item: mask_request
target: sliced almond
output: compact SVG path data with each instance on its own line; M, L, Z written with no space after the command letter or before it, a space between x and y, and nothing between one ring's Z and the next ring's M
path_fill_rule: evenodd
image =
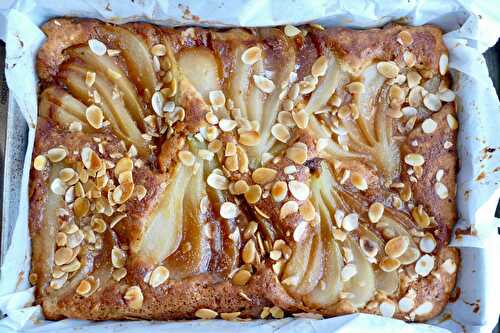
M48 162L47 158L43 155L38 155L34 160L33 165L35 169L35 170L40 171L44 170L48 164Z
M414 305L414 299L409 297L404 297L400 299L398 303L398 307L401 312L406 313L410 312L413 309Z
M226 98L224 94L221 90L216 90L214 91L210 91L209 94L209 98L211 105L218 108L224 106L226 102Z
M116 246L112 249L111 255L111 259L113 267L117 268L121 268L124 267L127 257L126 252L120 248Z
M86 86L90 88L91 87L92 87L95 82L96 77L96 73L94 72L87 71L86 73L85 82Z
M252 180L256 183L262 185L264 185L271 182L276 178L277 174L277 170L269 168L263 167L255 170L252 174Z
M87 294L91 291L92 287L91 283L87 280L81 280L79 284L76 289L76 293L79 295L83 296Z
M358 273L357 268L355 265L350 263L344 266L341 271L341 277L343 282L347 282L348 281Z
M90 209L90 202L88 198L84 197L80 197L75 200L73 208L74 213L76 218L81 218L87 215Z
M307 149L302 148L302 147L293 146L289 148L288 148L286 152L286 157L291 160L297 164L303 164L306 162L307 158Z
M252 65L256 63L258 61L262 59L262 52L261 48L257 46L253 46L245 50L242 54L241 59L244 63L248 65Z
M243 286L247 284L251 277L251 273L249 271L245 270L242 269L235 273L235 274L232 279L232 283L235 285L239 286Z
M81 158L83 163L85 167L86 168L91 171L97 171L101 169L102 167L102 161L96 152L92 150L92 149L88 147L84 147L81 152Z
M50 188L52 192L58 195L65 195L66 191L68 187L60 178L55 178L50 185Z
M376 203L371 204L368 211L368 215L370 222L375 223L376 223L380 220L383 215L384 211L384 206L383 204L379 202L374 202Z
M251 185L245 193L244 196L248 203L253 204L257 203L260 199L262 194L262 188L257 184L253 185Z
M328 67L328 59L324 56L320 56L313 64L311 70L311 74L315 77L320 77L325 75Z
M274 200L274 201L279 202L285 199L287 195L288 189L287 183L283 181L278 181L273 184L273 185L271 189L271 194Z
M365 191L368 189L368 185L364 177L360 173L356 172L352 172L350 177L352 185L356 188L361 191Z
M359 215L355 213L351 213L347 215L342 219L342 226L347 232L352 231L358 228L359 224Z
M433 133L437 128L437 124L433 119L429 118L423 121L421 126L424 133L429 134Z
M294 241L299 242L303 240L308 230L308 227L309 223L303 221L299 223L294 230L293 237Z
M244 263L249 264L253 263L255 259L256 255L256 249L255 242L253 239L249 239L243 248L242 253L242 259Z
M425 301L414 310L415 315L425 315L431 312L433 308L434 307L432 302L428 301Z
M300 34L301 32L302 31L298 28L294 26L290 25L286 25L284 28L284 32L287 37L294 37Z
M432 111L439 111L440 108L441 110L442 104L440 99L437 95L430 93L429 93L423 98L423 102L425 106L425 107Z
M412 153L408 154L404 157L404 159L405 163L411 166L421 166L423 165L425 161L424 157L420 154Z
M449 114L448 113L446 120L447 118L448 127L449 125L450 129L455 130L458 128L458 122L456 118L453 115Z
M445 75L448 69L448 55L446 54L441 54L439 61L439 71L441 75Z
M127 270L124 268L120 268L118 269L114 269L112 273L112 276L114 280L119 282L120 281L127 275Z
M149 283L151 287L155 288L167 281L169 277L169 271L166 267L162 266L157 266L151 273L150 280L149 278Z
M60 162L66 158L67 154L67 152L65 148L57 147L59 148L53 148L48 150L47 155L48 159L52 162L55 163Z
M275 86L274 82L264 76L260 75L253 75L253 79L255 84L258 89L265 93L270 93L274 91L275 87Z
M259 144L260 140L260 135L258 132L254 131L247 131L249 132L240 133L238 142L241 144L245 146L255 146Z
M221 217L228 219L236 218L239 214L240 212L238 208L234 203L230 202L225 202L221 205L220 209L220 213Z
M379 251L377 243L367 238L363 237L361 237L359 241L363 253L368 257L375 257Z
M88 44L90 48L93 53L99 56L102 56L106 54L107 49L106 45L102 42L96 39L90 39L88 42Z
M62 247L57 250L54 255L54 260L55 264L60 266L61 265L67 264L72 259L73 255L73 251L71 248L67 247Z
M202 308L203 309L199 309L195 312L195 316L201 319L203 319L207 320L216 318L218 315L218 313L217 312L210 309Z
M441 101L447 102L451 102L455 100L455 94L452 90L448 89L438 93L438 95Z
M195 156L189 151L185 150L181 151L179 151L178 156L178 157L182 164L189 167L189 166L193 166L196 160Z
M297 181L293 180L288 183L288 187L290 191L290 192L297 200L302 201L306 200L309 196L310 192L309 187L304 183Z
M402 30L398 35L397 41L402 45L404 46L408 46L412 44L413 43L413 39L411 33L405 30Z
M287 143L291 136L290 132L287 126L286 126L282 124L278 123L274 125L273 125L271 129L271 132L274 138L284 143Z
M435 191L439 198L443 200L448 198L449 193L447 188L444 184L440 182L436 182L434 186Z
M394 62L390 62L382 61L377 64L377 69L380 74L385 77L390 79L395 78L396 78L399 73L399 68Z
M139 286L132 286L127 289L125 294L123 298L124 298L130 308L137 310L141 309L143 304L143 295L141 290Z
M316 214L316 212L314 206L310 200L306 200L299 208L299 211L301 215L304 219L306 221L311 221L315 218Z
M298 203L295 201L287 201L287 202L283 204L280 210L280 219L284 219L290 215L291 215L298 212L299 208Z
M407 78L408 88L412 89L413 88L419 85L422 77L421 76L418 72L414 71L409 71L407 74Z
M394 303L390 301L383 301L379 306L379 310L381 315L384 317L392 318L393 317L396 310L396 307Z
M273 318L277 319L281 319L284 318L284 312L281 308L277 306L273 306L269 311Z
M431 255L425 254L416 262L415 267L415 272L419 275L424 277L430 274L434 267L435 262L435 258Z
M387 255L391 258L397 258L401 256L408 249L410 242L410 241L407 236L398 236L394 238L393 238L386 243L385 247L385 251Z
M151 54L158 57L165 56L167 52L167 49L165 45L161 44L157 44L152 47L151 48Z
M405 50L403 54L403 59L407 66L411 68L411 67L415 66L415 65L417 61L415 54L407 50Z
M456 272L457 268L457 266L453 259L449 258L443 262L442 267L448 274L453 274Z
M233 186L233 194L238 195L240 195L246 193L249 189L249 187L246 181L244 180L239 180L235 182Z
M360 94L364 92L365 91L365 87L363 83L361 82L353 82L347 85L346 86L347 91L352 94Z
M425 236L420 239L419 246L422 252L427 253L432 253L435 249L437 244L435 238L429 233L428 232Z
M212 187L218 190L227 190L229 186L229 180L225 177L212 172L208 177L207 180L207 184Z
M300 110L300 111L292 113L292 117L296 124L300 129L304 129L307 128L309 121L309 116L305 110Z
M381 269L386 272L390 272L394 271L400 267L400 263L398 259L387 257L383 259L382 259L379 265L380 269Z

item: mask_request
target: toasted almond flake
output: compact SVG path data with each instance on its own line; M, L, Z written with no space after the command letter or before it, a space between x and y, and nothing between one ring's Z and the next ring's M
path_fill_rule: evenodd
M257 184L253 185L251 185L248 189L248 191L244 193L245 199L246 199L248 203L253 204L257 203L260 199L262 195L262 188Z
M306 221L311 221L315 218L316 214L316 212L314 206L310 200L306 200L299 208L299 211L301 215L304 219Z
M258 132L254 131L247 131L249 132L240 133L238 142L243 145L248 146L255 146L259 144L260 140L260 135Z
M152 272L149 281L149 285L150 283L151 287L155 288L164 283L169 277L169 271L166 267L162 266L157 266Z
M298 200L302 201L306 200L309 196L310 192L309 187L304 183L297 181L293 180L288 183L288 187L290 191L291 194Z
M240 316L241 312L233 312L229 313L220 313L220 315L221 319L231 321L236 319Z
M404 313L407 313L413 309L414 305L414 301L412 298L408 297L404 297L399 300L398 305L399 310Z
M60 266L66 264L70 262L73 256L73 251L71 248L67 247L62 247L57 250L56 251L54 255L54 260L55 264Z
M256 255L256 249L255 242L253 239L249 239L243 248L242 253L242 259L244 263L249 264L253 263L255 259Z
M85 82L86 86L90 88L95 83L96 73L94 72L87 71L86 73Z
M83 163L85 167L86 168L91 171L97 171L101 169L102 165L102 161L96 152L92 150L92 149L88 147L84 147L81 152L81 158Z
M377 243L365 237L361 237L359 241L362 252L368 257L375 257L377 254L379 250Z
M217 90L213 91L210 91L209 94L209 98L211 105L217 108L220 107L224 106L226 102L226 98L224 94L221 90Z
M274 125L273 125L271 129L271 132L274 138L284 143L287 143L291 136L289 129L285 125L278 123Z
M112 276L114 280L119 282L122 279L127 275L127 270L124 268L120 268L118 269L114 269L112 273Z
M402 117L403 115L402 111L398 108L389 108L387 111L387 115L392 118L394 119L398 119Z
M79 284L76 289L76 293L79 295L83 296L87 294L91 291L92 287L92 286L89 281L85 280L81 280Z
M106 45L102 42L96 39L90 39L88 42L88 44L90 48L93 53L99 56L102 56L106 54L107 49Z
M179 151L178 156L178 157L182 164L189 167L194 165L196 159L194 155L189 151L185 150L181 151Z
M274 200L274 201L279 202L285 199L287 195L288 187L287 188L287 183L283 181L278 181L273 184L273 185L271 189L271 194Z
M361 191L365 191L368 189L368 185L363 175L357 172L352 172L350 177L352 185L356 188Z
M344 266L341 271L341 275L342 281L346 282L348 281L358 273L357 268L354 264L348 264Z
M47 155L48 159L52 162L55 163L60 162L66 158L67 154L66 148L58 147L57 148L53 148L48 150Z
M278 113L278 117L277 118L279 123L284 125L288 127L293 127L296 125L291 113L286 111L282 111Z
M246 181L244 180L239 180L235 182L233 186L233 194L238 195L245 194L249 189L249 187Z
M346 85L346 88L349 93L354 94L360 94L364 92L365 91L365 87L363 83L361 82L351 82L350 84Z
M416 262L415 267L415 272L419 275L424 277L430 274L430 273L434 267L435 259L432 255L425 254Z
M448 55L446 54L441 54L439 61L439 71L441 75L445 75L448 69Z
M368 211L368 215L370 222L375 223L377 223L381 218L384 212L384 206L383 204L379 202L374 202L376 203L371 204Z
M270 93L274 91L275 87L275 86L274 82L264 76L260 75L253 75L253 78L254 82L258 89L265 93Z
M421 126L424 133L429 134L433 133L437 128L437 124L433 119L429 118L424 120Z
M434 188L436 193L440 199L447 199L449 194L448 191L447 187L442 183L440 182L436 182Z
M436 247L437 244L435 238L429 233L428 232L425 236L420 239L419 246L423 253L432 253Z
M303 221L299 223L294 230L293 237L294 241L299 242L303 240L307 232L309 223Z
M404 159L405 163L411 166L421 166L423 165L425 161L424 157L420 154L410 153L411 154L407 154Z
M385 251L388 256L392 258L397 258L401 256L408 249L410 242L410 241L407 236L398 236L394 238L393 238L386 243L385 247Z
M229 182L227 178L223 176L216 174L212 172L208 177L207 180L207 184L212 187L219 190L227 190L229 186Z
M244 64L251 65L255 64L257 62L262 59L262 52L261 48L257 46L254 46L247 49L242 53L241 58L241 59Z
M411 212L414 219L418 226L422 228L427 228L430 222L430 219L426 212L423 209L422 205L417 206L419 207L414 207Z
M157 44L152 47L151 48L151 54L158 57L165 56L167 51L167 49L165 45L161 44Z
M269 168L263 167L255 170L252 174L252 180L256 183L262 185L264 185L268 183L273 181L276 178L277 174L277 170L276 170Z
M117 268L121 268L124 267L127 257L125 251L116 246L114 246L111 252L111 259L113 267Z
M451 102L455 100L455 94L452 90L448 89L438 93L438 95L441 101L447 102Z
M235 285L239 286L243 286L247 284L251 277L251 273L249 271L245 270L242 269L235 273L235 274L232 278L232 283Z
M102 127L103 126L104 116L102 111L101 108L95 105L90 105L86 110L86 117L87 121L93 128L98 129Z
M291 160L297 164L302 164L306 162L307 158L307 149L302 148L302 147L293 146L289 148L288 148L286 152L286 157Z
M403 59L407 66L411 68L411 67L415 66L415 65L417 61L416 56L411 52L407 50L403 52Z
M220 209L220 213L221 217L228 219L236 218L239 214L240 212L238 208L234 203L230 202L225 202L221 205Z
M397 41L402 45L404 46L408 46L412 44L413 43L413 39L411 33L405 30L402 30L398 35Z
M139 286L132 286L127 289L125 294L123 298L124 298L130 308L137 310L141 309L143 304L143 295L141 290Z
M59 195L65 195L66 191L68 187L60 178L55 178L52 182L50 186L51 191L56 194Z
M294 37L301 33L301 30L298 28L294 26L290 25L286 25L284 28L284 32L287 37Z
M394 258L387 257L383 259L382 259L379 265L379 266L382 270L386 272L390 272L395 271L398 267L399 269L400 264L399 260Z
M407 78L408 88L412 89L413 88L419 85L422 77L421 76L418 72L414 71L409 71L407 74Z
M290 215L291 215L298 212L299 207L297 202L295 201L286 201L282 206L280 210L280 219L284 219Z
M47 158L43 155L38 155L34 160L33 165L35 169L35 170L40 171L44 170L48 164L48 162Z
M443 262L442 267L448 274L453 274L456 272L457 266L453 259L448 258Z
M320 56L313 64L311 70L311 74L315 77L320 77L325 75L328 67L328 59L324 56Z
M405 96L405 92L402 90L400 86L396 85L392 85L389 90L389 97L391 101L401 102L404 101Z
M359 215L355 213L351 213L347 215L342 219L342 228L347 231L352 231L358 228L359 224L358 218L359 220Z
M383 301L379 306L379 310L381 315L385 317L392 318L396 310L396 307L394 303L390 301Z
M151 103L153 110L156 114L161 116L163 111L163 109L165 102L165 98L163 94L159 91L157 91L152 95L151 102Z
M269 311L275 320L276 319L281 319L285 317L285 313L283 311L280 307L275 305L270 309L269 310Z
M446 120L447 118L448 127L449 125L450 129L455 130L458 128L458 122L456 118L453 115L449 114L448 113Z
M277 261L282 258L282 252L278 250L273 250L269 252L269 256L272 260Z
M304 129L307 128L309 121L309 116L305 110L300 110L300 111L292 113L292 117L296 124L300 129Z
M429 301L425 301L425 302L418 306L414 311L415 315L423 315L427 314L432 311L433 307L433 303Z
M59 178L66 183L73 179L76 174L75 170L71 168L64 168L60 170L59 174Z
M205 119L209 124L214 125L218 124L219 120L217 116L216 116L214 112L210 111L205 114Z
M75 217L80 218L81 218L87 215L90 209L90 202L88 198L84 197L80 197L75 200L73 208L75 216Z
M396 78L399 73L399 68L394 62L390 62L382 61L377 64L377 69L380 74L385 77L390 79L395 78Z
M425 106L425 107L432 111L437 111L440 109L441 109L442 104L440 99L437 95L430 93L429 93L423 98L423 102Z

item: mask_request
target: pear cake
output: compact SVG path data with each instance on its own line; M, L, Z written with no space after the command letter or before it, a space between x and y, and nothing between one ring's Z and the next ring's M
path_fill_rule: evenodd
M420 322L436 316L445 307L453 290L460 261L458 250L447 246L456 217L457 123L455 99L448 70L448 54L439 29L432 26L411 27L391 24L381 29L361 30L322 27L318 25L249 29L168 28L142 23L115 25L87 19L59 18L43 24L47 39L37 54L37 70L40 81L39 112L30 181L29 225L32 242L31 282L36 288L36 299L47 319L78 318L94 320L143 319L168 320L195 318L237 320L292 317L322 318L360 312Z

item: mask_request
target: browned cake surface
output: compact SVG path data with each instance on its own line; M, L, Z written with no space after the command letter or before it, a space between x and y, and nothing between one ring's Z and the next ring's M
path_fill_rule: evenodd
M93 20L55 19L42 26L48 38L38 53L37 69L42 84L30 190L30 227L33 249L31 280L47 318L119 319L262 318L289 315L327 317L356 312L380 314L410 321L424 321L437 315L445 306L455 283L460 254L447 246L456 217L455 190L457 168L455 103L447 73L447 54L440 30L432 26L410 27L396 25L362 31L339 28L321 29L317 27L214 30L196 28L172 29L139 23L116 26Z

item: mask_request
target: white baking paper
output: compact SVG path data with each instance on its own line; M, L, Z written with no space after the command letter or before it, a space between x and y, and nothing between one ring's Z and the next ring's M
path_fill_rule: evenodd
M0 332L22 330L29 332L143 332L151 330L166 330L178 332L316 332L463 332L490 332L497 321L500 308L500 294L496 285L500 279L498 260L500 245L494 211L500 195L500 136L497 132L500 121L500 107L482 53L496 42L500 35L500 3L496 0L472 1L409 0L405 1L345 0L274 1L270 0L199 1L123 0L106 1L62 0L6 0L0 4L0 36L7 44L6 74L10 91L18 106L9 111L22 113L30 127L17 220L3 222L15 224L11 244L0 271L0 311L8 316L0 321ZM37 27L50 18L58 16L92 17L118 23L141 20L166 25L245 26L264 26L286 24L297 24L313 21L329 26L344 26L358 28L377 27L394 20L401 20L409 25L436 24L446 31L445 42L450 52L450 63L459 104L459 148L460 167L457 198L459 214L458 229L471 230L470 235L454 239L452 244L461 248L462 263L457 286L461 291L458 301L448 304L441 316L431 321L432 326L420 324L407 324L401 321L363 314L358 314L323 320L287 319L241 323L217 321L166 322L105 322L97 323L75 320L52 322L44 321L39 306L32 306L33 292L27 281L30 259L30 245L27 223L28 204L27 195L28 178L36 119L37 102L34 57L45 36Z

